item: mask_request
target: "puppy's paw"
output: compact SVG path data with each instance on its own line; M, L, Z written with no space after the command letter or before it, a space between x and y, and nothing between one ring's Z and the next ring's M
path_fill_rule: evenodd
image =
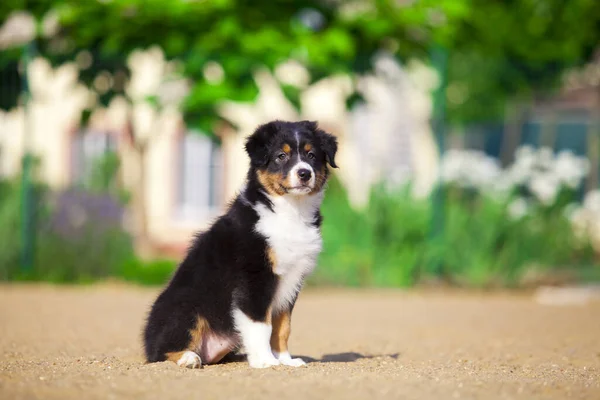
M274 352L274 356L278 359L281 365L289 366L294 367L299 367L304 366L307 364L302 359L298 358L292 358L289 352L285 352L281 353Z
M280 362L274 357L263 356L255 357L249 356L248 359L249 364L251 368L266 368L274 366L280 365Z
M194 369L195 368L200 368L202 365L201 359L197 353L190 351L186 351L177 362L177 365L183 367Z
M280 363L283 365L293 367L299 367L304 366L307 364L300 358L291 358L288 360L280 360Z

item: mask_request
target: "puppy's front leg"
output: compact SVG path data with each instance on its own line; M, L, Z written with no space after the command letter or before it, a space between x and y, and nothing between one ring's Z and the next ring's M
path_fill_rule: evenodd
M279 361L283 365L295 367L306 365L306 363L300 358L292 358L288 349L288 342L291 330L291 310L287 310L276 314L273 317L273 327L271 337L271 347L274 355Z
M271 350L270 341L272 330L271 320L270 315L271 313L269 309L264 321L255 321L240 309L234 309L233 315L235 326L241 336L242 342L247 354L249 365L253 368L265 368L281 364L273 355Z

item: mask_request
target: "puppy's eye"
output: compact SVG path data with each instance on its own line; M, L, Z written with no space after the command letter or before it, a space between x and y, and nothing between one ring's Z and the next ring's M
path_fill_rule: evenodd
M287 154L285 153L280 153L277 157L277 158L279 161L283 161L287 158Z
M313 152L309 152L307 155L307 156L309 159L313 159L315 158L315 154Z

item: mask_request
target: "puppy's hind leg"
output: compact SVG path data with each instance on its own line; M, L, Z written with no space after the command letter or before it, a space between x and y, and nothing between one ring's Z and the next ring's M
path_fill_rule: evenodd
M189 332L190 339L185 349L185 350L166 353L166 359L174 362L179 366L193 369L202 367L202 360L199 354L198 354L201 350L205 334L208 332L208 324L206 320L198 316L196 324Z
M193 351L187 350L188 351L172 352L166 354L167 360L175 362L179 366L193 369L202 367L202 361L199 355Z

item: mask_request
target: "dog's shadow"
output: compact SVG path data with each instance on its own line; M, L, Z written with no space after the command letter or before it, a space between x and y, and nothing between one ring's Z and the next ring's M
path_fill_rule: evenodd
M390 354L382 355L365 355L355 352L346 352L342 353L326 354L320 359L312 358L308 356L304 356L300 355L299 357L308 363L342 363L355 362L362 359L389 358L396 359L399 357L399 353Z
M316 359L308 356L296 355L293 357L299 357L307 363L342 363L355 362L362 359L391 358L395 360L399 358L399 353L380 355L365 355L354 352L345 352L343 353L326 354L320 359ZM242 362L246 361L246 354L237 354L231 353L224 358L220 363L225 363Z

